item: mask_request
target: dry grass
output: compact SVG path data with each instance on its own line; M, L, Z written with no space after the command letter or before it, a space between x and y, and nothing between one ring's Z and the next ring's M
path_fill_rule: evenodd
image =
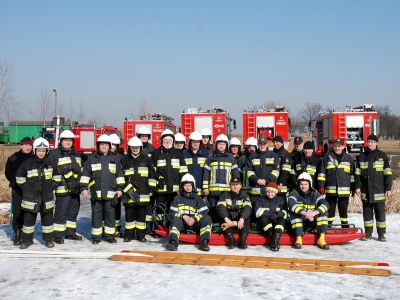
M10 222L10 215L11 214L8 213L0 215L0 225L7 224L11 223Z

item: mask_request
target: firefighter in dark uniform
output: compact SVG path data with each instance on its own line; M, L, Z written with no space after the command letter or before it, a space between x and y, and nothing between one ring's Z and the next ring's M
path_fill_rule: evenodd
M174 135L171 130L167 129L162 132L161 137L162 144L152 155L152 160L153 164L156 168L156 173L155 177L158 181L157 185L156 200L156 222L162 222L164 214L168 211L172 201L179 191L180 180L185 173L189 172L181 151L177 149L173 148L174 139Z
M30 137L24 137L20 142L20 150L8 158L6 163L5 170L5 175L7 179L10 183L9 185L12 190L12 213L13 217L12 222L12 227L14 232L13 243L15 245L20 245L22 236L22 232L24 211L21 210L22 196L22 190L16 183L16 175L19 168L23 162L32 157L32 145L33 143Z
M378 240L382 242L386 242L386 225L385 202L386 198L391 196L392 183L393 179L388 156L377 148L378 144L378 139L376 135L371 135L367 138L368 148L367 150L359 155L357 160L355 176L355 193L360 196L363 204L363 214L366 236L361 239L364 241L372 240L372 235L374 223L374 214L375 216L378 236Z
M240 176L242 184L242 191L250 195L251 193L251 189L247 174L247 170L246 163L249 156L257 150L257 140L253 137L251 137L247 139L245 148L244 153L237 161L240 174Z
M208 154L208 152L200 146L202 140L202 136L199 132L195 131L189 135L188 148L182 152L186 164L188 168L188 173L192 175L197 183L202 183L203 179L203 171L204 167ZM198 195L202 196L203 192L200 185L196 191Z
M175 133L174 146L175 148L183 152L186 148L186 140L185 136L181 133L177 133L176 135Z
M278 192L279 190L278 196L282 197L286 203L287 194L292 188L290 174L291 172L292 156L284 147L284 142L282 136L275 136L273 139L274 147L273 151L277 154L280 162L280 173L277 182L278 188Z
M215 149L212 144L212 134L210 130L206 128L202 128L204 129L201 129L200 133L202 136L202 140L201 147L210 153L214 153L213 152Z
M279 251L280 247L279 241L284 230L287 216L287 207L286 200L279 196L277 196L278 192L278 186L275 182L271 182L267 184L266 192L266 196L260 196L255 203L255 208L256 216L258 219L257 225L258 229L262 232L266 232L271 239L271 251Z
M152 153L156 150L155 148L149 141L151 138L151 133L148 127L143 126L139 128L136 134L137 137L142 141L143 147L142 152L150 157L151 157Z
M233 156L235 159L237 165L238 163L238 161L242 155L241 148L241 143L239 139L235 137L233 137L229 142L229 151Z
M300 136L296 137L295 136L294 143L294 147L292 151L291 150L292 160L294 160L299 154L300 156L303 151L303 149L304 143L302 137L298 137Z
M354 191L354 164L352 156L344 152L344 141L341 139L336 139L333 144L333 151L325 155L321 162L318 174L318 190L321 195L326 194L326 199L329 203L328 224L332 224L335 218L336 205L338 207L341 223L343 228L348 228L348 207L351 191Z
M76 235L76 222L80 207L80 186L79 182L81 173L82 161L80 155L75 151L74 144L74 133L68 130L64 130L60 135L60 143L58 148L50 152L48 158L56 162L60 174L59 176L60 184L55 191L56 199L54 215L54 242L58 244L63 244L64 242L63 236L65 235L65 239L80 241L83 237Z
M42 236L45 243L46 247L50 248L54 247L53 238L54 229L53 214L54 203L53 192L60 182L57 164L46 156L49 150L49 142L43 138L37 138L33 144L33 150L34 156L25 161L18 170L16 176L16 183L23 189L23 194L21 208L24 212L24 219L22 240L24 241L20 244L20 249L27 249L33 242L34 233L37 214L40 213L42 226Z
M128 151L121 161L121 165L124 172L125 180L125 185L123 190L122 201L125 207L125 231L124 242L130 242L136 236L139 242L147 242L145 237L146 231L146 207L150 202L150 198L154 193L156 188L155 171L151 160L146 154L142 153L142 141L137 137L133 137L128 142Z
M232 177L230 184L230 191L226 192L221 195L217 204L217 212L220 219L220 223L222 224L223 232L228 238L230 242L230 248L232 249L238 246L241 250L247 248L246 240L249 233L252 210L250 199L248 194L244 193L241 189L242 185L239 177ZM240 241L238 245L233 235L234 227L237 227L240 233Z
M266 196L266 187L269 182L276 182L279 176L280 172L280 166L279 159L276 153L268 150L268 141L266 137L260 137L258 141L258 150L254 153L250 155L247 161L246 165L247 169L247 173L251 187L251 199L253 210L254 212L255 203L260 195ZM253 221L256 221L255 214L253 214Z
M189 174L187 174L182 177L181 184L181 191L174 199L171 205L169 213L169 217L171 220L169 234L169 242L165 248L170 251L176 251L178 247L180 232L189 229L200 234L200 242L199 249L203 251L210 251L208 244L211 235L212 219L207 215L208 209L202 198L194 192L196 189L196 185L194 177Z
M296 185L298 176L304 172L308 173L312 178L312 182L313 186L317 186L317 175L321 159L315 155L314 151L315 151L314 143L310 141L306 141L304 145L303 151L294 157L292 156L291 178L291 182Z
M117 203L114 208L115 208L115 234L118 238L118 236L123 237L122 233L121 232L121 210L122 206L121 203L121 199L119 198ZM111 150L110 148L111 153L117 157L120 161L122 160L123 156L119 151L120 142L120 138L115 134L111 134L110 137L112 145Z
M208 155L204 168L203 178L203 182L202 186L204 195L208 197L210 213L213 223L219 223L219 220L216 208L217 203L222 193L230 191L229 183L232 177L240 177L239 169L233 156L228 150L228 146L229 142L227 136L222 134L217 137L215 142L216 148L212 153Z
M297 188L290 192L288 200L288 205L289 215L293 230L296 240L294 246L295 249L302 249L302 237L304 233L304 229L317 229L318 238L317 243L320 248L327 250L329 250L329 245L325 242L325 237L328 227L328 218L327 218L329 206L328 202L321 196L317 190L313 189L312 184L312 178L308 173L304 172L298 176L298 181Z
M89 198L89 188L92 212L92 244L100 244L103 234L103 239L110 243L116 243L115 234L115 211L114 207L117 203L119 198L122 194L122 189L125 182L120 162L110 151L111 145L111 141L108 135L103 134L97 140L97 153L90 155L85 163L80 181L81 185L82 194L85 198ZM103 217L104 215L104 235L102 225Z

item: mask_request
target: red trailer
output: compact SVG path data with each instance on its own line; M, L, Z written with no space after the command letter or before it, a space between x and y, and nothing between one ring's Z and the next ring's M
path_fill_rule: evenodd
M373 104L365 104L356 108L347 105L345 111L335 111L321 112L314 121L312 129L313 131L313 140L317 155L323 155L332 150L334 140L339 138L343 140L348 153L349 152L363 152L367 145L367 137L372 134L378 135L379 126L378 115Z
M155 148L158 148L161 144L160 138L161 134L165 129L170 129L175 135L176 131L176 126L173 122L174 118L158 113L154 113L142 116L138 119L134 119L130 120L126 119L124 122L124 151L127 152L127 144L130 139L135 136L139 128L144 126L149 129L151 133L151 137L149 141Z
M211 110L207 110L202 107L200 108L189 108L184 110L181 114L181 133L188 139L191 132L196 131L200 132L202 128L206 128L212 132L211 142L215 141L216 137L221 134L225 134L229 139L231 138L232 126L233 123L233 129L236 129L236 120L232 119L227 111L220 106L214 106Z
M257 139L263 136L267 138L270 142L270 146L272 146L272 139L276 136L281 136L284 141L284 146L286 150L289 145L289 133L290 119L287 111L284 106L280 105L275 105L274 109L269 109L262 107L258 110L245 110L243 113L243 141L246 141L249 137L253 137Z

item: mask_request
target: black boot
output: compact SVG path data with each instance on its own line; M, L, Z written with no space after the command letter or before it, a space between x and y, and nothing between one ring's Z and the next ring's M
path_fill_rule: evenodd
M174 240L172 240L169 242L170 243L166 245L166 250L171 251L177 251L178 245Z
M204 251L210 251L210 247L208 245L208 241L206 240L204 240L200 242L199 250Z
M14 232L14 236L13 245L20 245L21 243L21 229L16 230Z
M230 243L229 248L232 249L236 248L237 247L237 243L232 233L230 231L228 234L227 232L227 236L228 238Z
M246 242L247 238L247 234L242 234L240 240L239 246L237 246L241 249L247 249L247 245Z
M280 247L279 243L282 232L281 230L276 231L278 232L274 232L274 234L272 238L271 246L271 250L274 251L279 251Z

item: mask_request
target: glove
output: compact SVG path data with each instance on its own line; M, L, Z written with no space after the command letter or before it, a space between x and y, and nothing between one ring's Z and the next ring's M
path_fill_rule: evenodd
M130 198L127 194L123 193L121 197L121 199L120 197L122 203L125 204L129 202Z
M322 187L318 189L318 192L322 195L326 194L325 193L325 189Z
M230 227L227 223L223 223L223 225L222 223L220 227L222 228L223 232L224 231L229 228L230 228ZM233 225L231 227L237 227L237 221L233 221L232 223Z
M271 219L274 223L278 217L278 214L277 213L273 213L271 217L270 216L270 221Z
M135 203L139 203L140 201L140 196L132 189L130 189L126 194L128 195L130 199L134 200Z
M160 178L158 181L157 188L162 189L164 188L165 182L163 178Z
M112 203L111 203L114 208L118 203L118 194L116 193L113 198L112 201Z

